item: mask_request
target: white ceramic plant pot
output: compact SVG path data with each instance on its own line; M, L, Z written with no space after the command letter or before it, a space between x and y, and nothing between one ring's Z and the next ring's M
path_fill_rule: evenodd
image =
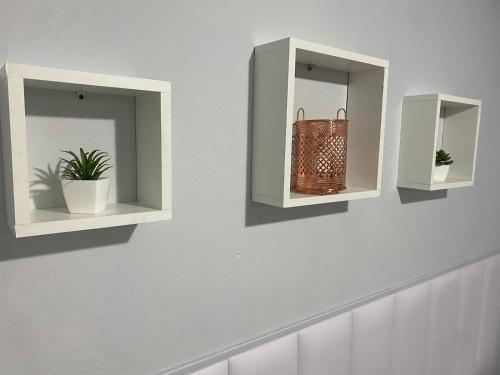
M61 180L61 182L63 193L68 209L70 213L87 214L95 214L105 209L107 205L110 185L110 178L102 178L97 180Z
M446 181L449 172L450 166L448 165L442 165L440 166L435 166L434 170L433 179L434 181L438 182L442 182Z

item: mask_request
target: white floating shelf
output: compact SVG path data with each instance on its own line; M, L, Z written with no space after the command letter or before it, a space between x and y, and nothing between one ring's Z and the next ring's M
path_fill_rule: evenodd
M388 68L389 61L292 38L288 38L255 47L252 173L252 200L277 207L292 207L376 197L380 195L380 185L384 131ZM304 107L307 119L318 118L333 118L338 108L347 106L349 121L346 190L338 194L322 196L292 193L290 187L292 136L292 127L298 107Z
M22 237L143 223L170 219L172 215L171 180L171 87L170 82L57 69L7 63L0 71L0 98L5 194L8 223L16 237ZM92 100L107 109L110 96L132 97L133 117L128 122L133 125L134 147L115 145L124 154L132 154L134 174L121 175L117 185L128 179L125 184L133 186L133 197L122 202L117 195L104 212L95 215L79 214L70 214L64 206L54 207L46 202L33 207L30 164L33 159L46 157L46 153L36 154L44 142L39 138L30 141L27 126L27 101L32 99L27 90L39 90L37 95L51 95L55 92L82 91L93 95ZM74 128L59 132L51 132L45 135L65 145L67 134L82 129ZM86 125L92 121L92 116L88 116ZM65 121L71 124L72 118L68 117ZM99 103L100 98L104 98L107 102ZM98 131L94 137L102 136ZM48 165L52 160L43 161ZM76 114L86 117L85 113Z
M442 94L404 96L399 160L398 186L402 187L429 191L472 186L474 182L474 177L481 110L481 101ZM450 167L449 176L445 182L437 182L432 180L435 166L435 154L441 147L452 156L454 162Z

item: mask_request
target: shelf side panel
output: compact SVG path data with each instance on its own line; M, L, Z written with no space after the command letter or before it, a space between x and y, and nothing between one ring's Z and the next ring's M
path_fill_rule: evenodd
M9 226L13 228L15 221L14 203L13 184L12 161L12 157L10 141L10 132L9 125L10 121L8 95L8 84L7 79L0 79L0 102L1 116L0 120L2 141L3 171L3 176L5 195L5 200L7 220Z
M15 224L23 224L29 222L29 198L28 183L27 160L27 149L24 102L24 91L23 80L19 78L6 78L1 80L0 93L1 123L4 178L5 196L7 216L7 220L10 227L13 228Z
M379 190L379 171L382 160L381 154L383 143L383 127L385 107L385 68L378 68L371 70L351 73L349 78L348 107L349 128L348 133L347 176L346 175L347 185L367 189Z
M432 171L435 155L435 141L437 136L439 113L439 109L438 100L431 100L427 101L404 101L403 108L400 140L398 182L405 183L412 183L424 185L430 185L432 181Z
M161 92L161 110L162 116L161 120L162 124L162 149L161 153L162 167L162 200L163 202L162 209L167 210L172 210L172 152L171 123L171 92Z
M170 97L163 93L152 93L136 97L136 137L137 159L137 197L139 202L149 207L164 210L169 208L170 199L169 198L170 190L168 185L170 169L168 164L170 149L169 145L170 121Z
M253 121L252 178L252 194L267 197L275 200L282 201L289 190L289 179L290 171L286 170L290 163L291 155L289 155L291 140L287 139L287 127L293 125L288 120L288 98L290 86L290 59L289 46L261 53L255 51L253 110ZM293 106L293 97L291 101Z
M450 167L449 178L474 180L474 171L476 154L477 136L479 121L479 107L472 107L465 109L459 108L447 108L443 131L443 147L446 152L450 153L455 162Z

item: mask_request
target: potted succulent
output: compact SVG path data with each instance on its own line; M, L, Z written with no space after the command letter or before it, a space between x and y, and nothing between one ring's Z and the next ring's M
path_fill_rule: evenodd
M446 181L449 171L450 165L454 162L449 153L447 153L442 149L436 152L435 166L433 176L433 180L438 182L442 182Z
M89 214L95 214L105 209L107 205L109 192L110 182L109 178L105 177L101 177L104 172L111 168L109 164L109 155L105 152L98 150L87 152L80 148L79 155L71 151L62 151L72 157L68 159L60 158L64 166L61 175L61 182L63 194L70 213Z

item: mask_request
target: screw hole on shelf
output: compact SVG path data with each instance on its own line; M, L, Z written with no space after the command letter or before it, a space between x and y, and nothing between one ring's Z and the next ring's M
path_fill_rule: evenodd
M85 100L87 95L86 93L82 91L78 91L76 94L76 95L79 101L80 100Z

